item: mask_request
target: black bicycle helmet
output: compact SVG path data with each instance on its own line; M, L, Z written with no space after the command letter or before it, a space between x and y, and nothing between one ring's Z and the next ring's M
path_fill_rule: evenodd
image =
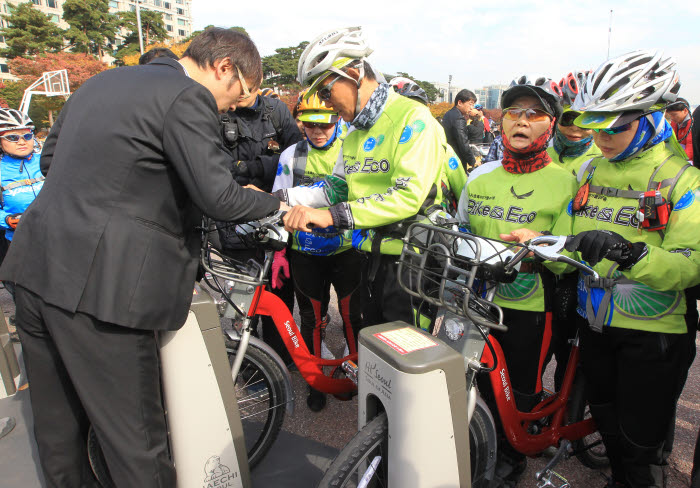
M508 90L504 91L501 97L501 107L504 109L510 107L515 100L521 96L534 96L538 98L547 111L557 119L561 117L563 109L562 106L562 99L563 95L561 89L557 83L550 79L545 77L539 77L534 80L530 80L526 75L517 78L512 81Z

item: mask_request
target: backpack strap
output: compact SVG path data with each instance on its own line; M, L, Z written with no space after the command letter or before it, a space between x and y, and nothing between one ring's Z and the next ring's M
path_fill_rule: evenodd
M269 120L273 126L274 130L276 134L276 139L278 142L281 140L282 132L282 126L279 112L275 110L275 108L272 104L267 97L261 96L261 100L263 104L263 120Z
M308 145L306 140L297 143L295 147L292 163L293 185L295 187L300 185L304 179L305 175L305 170L308 158Z

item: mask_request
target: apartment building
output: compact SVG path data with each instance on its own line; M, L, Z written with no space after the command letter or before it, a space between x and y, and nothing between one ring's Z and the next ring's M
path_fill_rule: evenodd
M163 13L166 30L173 40L178 41L190 36L193 32L192 5L192 0L139 0L141 10L150 10ZM51 20L64 30L70 26L63 20L63 5L66 0L30 0L36 8L50 16ZM137 0L109 0L110 12L136 11ZM25 3L29 0L0 0L0 14L9 14L8 4L16 5L21 3ZM13 78L9 70L5 59L0 57L0 79ZM0 47L5 47L4 38L0 37ZM0 19L0 26L6 26L6 19ZM118 37L116 41L116 47L120 45L123 40Z

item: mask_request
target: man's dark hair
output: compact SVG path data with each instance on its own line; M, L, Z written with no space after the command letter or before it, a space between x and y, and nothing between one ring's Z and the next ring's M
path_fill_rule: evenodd
M666 111L680 112L686 109L690 112L690 106L687 100L683 98L680 97L676 99L677 100L668 106L667 105Z
M246 80L252 80L258 85L262 79L262 67L260 55L255 44L246 34L233 30L213 27L206 30L193 39L183 55L192 59L200 68L205 69L213 67L216 61L225 58L230 59L231 63L238 67Z
M150 63L154 59L158 57L168 57L177 60L179 59L177 55L168 48L153 48L140 56L138 65L144 65Z
M457 94L455 98L455 102L454 105L456 106L458 102L465 102L471 100L475 102L477 101L477 97L476 97L475 93L467 89L461 89Z

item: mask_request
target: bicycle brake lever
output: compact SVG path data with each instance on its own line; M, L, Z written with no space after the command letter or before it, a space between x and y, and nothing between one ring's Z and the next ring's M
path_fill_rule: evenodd
M556 236L544 235L533 238L527 246L534 254L544 259L552 261L558 261L560 258L565 257L559 254L564 248L568 238L568 236ZM545 246L541 246L541 244L548 244Z

